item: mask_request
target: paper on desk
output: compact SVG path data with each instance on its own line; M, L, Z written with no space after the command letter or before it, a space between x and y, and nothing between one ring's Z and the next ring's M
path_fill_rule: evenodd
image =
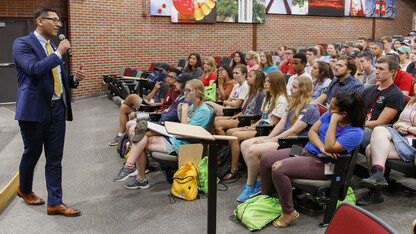
M147 123L147 127L148 129L156 132L164 136L171 137L173 137L173 135L168 134L166 130L165 126L164 126L154 123L148 121Z

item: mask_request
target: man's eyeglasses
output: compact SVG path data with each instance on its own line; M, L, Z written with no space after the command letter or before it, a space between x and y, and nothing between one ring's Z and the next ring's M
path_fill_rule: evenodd
M59 18L42 17L40 18L43 19L47 19L53 21L53 23L57 24L58 22L61 26L62 22Z
M191 93L193 91L189 89L185 89L184 92L185 93Z

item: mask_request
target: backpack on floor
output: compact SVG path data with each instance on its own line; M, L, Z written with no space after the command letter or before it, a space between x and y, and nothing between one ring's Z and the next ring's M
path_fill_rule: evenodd
M207 192L208 194L208 156L205 156L198 165L199 173L197 178L198 190L206 194ZM217 178L217 185L220 180L221 179Z
M224 176L228 173L231 168L231 152L230 148L226 145L219 149L217 156L217 177L221 179Z
M239 205L234 212L235 218L239 219L250 231L256 231L261 229L269 223L274 220L280 215L282 214L282 209L278 198L272 197L265 195L260 195L255 197L254 197Z
M198 191L197 178L199 171L197 167L193 163L189 162L182 165L174 175L173 180L171 191L172 195L179 198L190 201L197 199Z
M117 153L119 154L120 158L125 158L127 154L129 151L130 145L128 135L126 131L120 138L117 147Z

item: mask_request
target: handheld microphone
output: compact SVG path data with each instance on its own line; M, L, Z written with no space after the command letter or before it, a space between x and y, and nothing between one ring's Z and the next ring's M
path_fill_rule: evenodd
M59 36L59 40L61 41L65 40L65 35L64 34L60 34ZM67 54L70 56L72 56L72 50L70 48L67 50Z

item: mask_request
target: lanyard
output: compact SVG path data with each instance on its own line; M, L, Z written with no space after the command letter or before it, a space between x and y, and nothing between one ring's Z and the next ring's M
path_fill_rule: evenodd
M344 128L350 125L351 124L348 124L338 129L335 134L336 134Z
M319 82L321 83L317 83L313 91L313 94L317 91L318 87L324 82Z
M379 89L377 88L381 85L378 85L374 92L374 94L372 106L370 113L370 115L372 111L375 105L375 104L378 100L384 93L385 91L393 85L393 82L392 84L383 90L381 94L377 97L377 100L376 97L376 91Z
M334 97L334 95L340 91L342 87L339 88L338 91L336 90L338 87L340 83L338 83L336 87L334 89L332 97Z

